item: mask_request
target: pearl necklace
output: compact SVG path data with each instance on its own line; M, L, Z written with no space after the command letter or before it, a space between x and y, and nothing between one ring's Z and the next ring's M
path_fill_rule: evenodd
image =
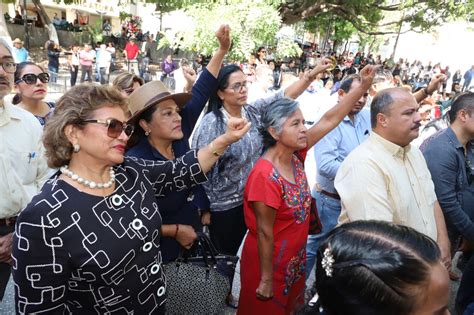
M95 183L97 182L87 180L81 177L75 173L73 171L69 170L67 165L60 167L60 171L67 176L78 183L88 187L92 189L98 188L99 189L106 188L110 188L113 184L115 181L115 173L112 166L111 168L110 166L110 172L109 170L110 178L106 183Z

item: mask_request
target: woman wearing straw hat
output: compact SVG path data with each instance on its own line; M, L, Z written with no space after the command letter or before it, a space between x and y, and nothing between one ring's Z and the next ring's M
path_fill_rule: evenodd
M185 93L178 93L170 95L164 84L160 81L149 82L135 90L130 96L129 108L132 115L130 120L135 126L136 133L129 140L130 149L126 155L142 158L162 161L171 160L184 154L189 150L189 138L199 116L210 96L217 88L217 76L224 57L230 47L230 31L228 25L222 25L216 33L220 47L208 64L207 68L202 72L192 91L192 95ZM202 229L199 211L209 211L209 202L201 185L197 187L183 190L169 194L165 198L161 194L156 194L158 204L163 221L163 237L161 242L163 261L167 262L176 259L180 250L180 245L187 248L191 246L196 237L195 231Z

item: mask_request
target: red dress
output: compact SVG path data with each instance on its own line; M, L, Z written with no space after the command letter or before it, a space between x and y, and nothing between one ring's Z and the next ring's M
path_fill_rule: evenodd
M290 314L300 305L304 302L306 255L305 249L309 226L309 214L311 202L311 196L302 161L294 154L293 160L295 184L288 181L282 177L269 161L262 158L257 161L248 178L244 194L244 209L245 221L249 231L245 241L241 258L241 288L238 312L239 315L259 314ZM256 290L259 284L261 276L257 237L256 233L257 227L256 215L251 206L252 201L259 201L277 210L273 230L274 238L273 261L273 289L274 297L268 301L261 301L256 298ZM306 150L298 152L305 156Z

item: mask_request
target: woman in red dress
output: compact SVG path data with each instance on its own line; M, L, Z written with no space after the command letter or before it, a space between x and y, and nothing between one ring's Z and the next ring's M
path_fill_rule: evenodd
M360 73L362 78L360 86L350 92L341 102L326 113L319 122L308 130L297 102L289 99L282 99L275 102L262 114L260 130L266 150L252 170L248 178L244 194L244 209L245 221L249 231L243 249L241 261L241 288L238 315L259 314L292 314L304 301L306 255L305 250L309 224L309 210L311 202L311 196L304 171L304 161L307 149L311 147L331 130L339 124L370 86L377 68L373 66L366 66Z

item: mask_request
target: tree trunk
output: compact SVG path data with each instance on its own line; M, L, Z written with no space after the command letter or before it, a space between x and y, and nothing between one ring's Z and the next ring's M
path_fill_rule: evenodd
M34 4L41 19L44 24L46 29L48 29L49 37L49 39L53 41L58 44L59 44L59 39L54 24L52 24L43 6L42 5L40 0L32 0L33 4Z
M6 22L4 18L4 13L2 7L2 5L0 5L0 38L4 39L8 42L12 41L10 35L8 31Z

